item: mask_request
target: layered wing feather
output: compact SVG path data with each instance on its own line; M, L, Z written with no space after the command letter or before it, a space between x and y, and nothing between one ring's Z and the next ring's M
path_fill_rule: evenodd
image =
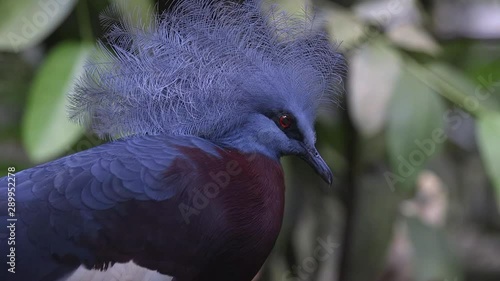
M142 250L144 243L130 243L122 246L114 244L109 235L109 228L122 223L118 221L128 217L130 204L141 206L170 200L187 186L180 183L178 175L165 173L175 160L187 157L178 149L184 147L199 149L218 158L216 147L207 141L193 137L141 136L117 141L74 154L15 174L15 216L9 217L7 202L7 177L0 178L0 247L2 252L0 280L55 280L70 273L82 264L92 267L106 268L115 261L127 263L130 253ZM6 255L10 250L7 224L15 223L15 246L16 260L16 274L7 273ZM10 218L18 221L6 221Z

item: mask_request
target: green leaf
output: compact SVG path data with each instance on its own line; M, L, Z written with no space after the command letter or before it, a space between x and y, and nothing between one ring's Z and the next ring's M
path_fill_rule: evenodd
M350 65L349 94L347 97L349 101L349 112L357 128L363 136L370 137L378 133L385 126L387 107L388 105L401 72L401 59L399 53L394 49L383 42L379 40L371 44L362 46L350 59Z
M410 217L405 220L413 252L412 264L414 269L414 280L419 281L437 280L450 281L457 280L455 281L463 280L462 275L457 264L456 260L453 255L445 233L441 229L433 227L423 222L418 218Z
M262 3L264 9L267 10L271 8L274 10L285 12L289 15L299 17L303 17L310 12L309 7L311 7L312 1L310 0L264 0Z
M480 153L487 172L495 188L497 196L497 203L500 207L500 141L500 113L488 113L479 117L477 129Z
M388 38L395 44L405 49L425 53L431 55L435 55L439 53L441 49L437 42L436 42L428 32L419 26L411 24L403 24L390 29L387 33Z
M68 149L82 134L83 130L79 127L68 120L66 112L67 102L67 94L71 91L74 86L75 78L81 74L85 60L92 48L91 46L70 42L65 42L55 47L49 54L37 74L30 90L26 111L23 121L23 142L31 159L35 162L41 162L49 160L59 155Z
M335 43L340 43L339 48L342 51L348 51L357 48L361 40L369 36L373 36L375 34L370 29L359 20L356 17L351 11L340 6L330 3L323 3L321 8L324 12L326 21L326 27Z
M39 43L58 27L61 22L68 16L77 2L76 0L70 0L60 1L56 0L50 1L28 0L17 1L1 0L0 3L0 51L19 51L35 45Z
M392 174L385 176L390 188L403 187L407 188L413 186L417 175L428 159L434 155L446 140L445 132L443 127L444 121L443 121L445 109L441 98L426 85L416 78L412 73L420 70L412 69L412 71L404 71L394 91L394 95L389 106L388 121L387 143L389 158L392 168ZM406 67L412 67L410 64Z
M127 20L131 23L136 25L140 25L149 23L153 18L154 10L152 9L153 5L153 1L149 0L114 0L115 3Z
M481 85L485 83L481 81L477 85L463 73L459 70L449 65L442 63L433 63L427 67L431 71L431 75L436 78L434 82L440 89L449 93L457 96L455 103L459 106L464 107L465 110L469 112L476 112L480 107L491 110L496 110L500 109L500 105L492 93L491 85ZM493 79L492 83L499 82Z
M497 104L500 104L500 58L487 63L482 65L471 71L473 76L478 86L479 89L487 98L489 93Z
M397 3L391 0L378 0L374 1L354 1L356 2L351 8L357 17L364 22L381 26L385 29L389 29L402 22L409 23L416 22L415 18L420 17L420 10L417 6L417 2L412 0L408 1L400 1Z

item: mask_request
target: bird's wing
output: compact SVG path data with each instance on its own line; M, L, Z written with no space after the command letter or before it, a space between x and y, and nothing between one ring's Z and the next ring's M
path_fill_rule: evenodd
M169 200L181 191L188 177L174 173L165 173L178 159L186 156L181 148L192 148L199 149L208 154L217 154L216 149L212 144L199 138L187 137L174 138L162 136L144 136L130 138L110 143L71 155L15 174L15 191L11 194L16 206L9 210L8 177L0 178L0 248L2 253L9 253L14 246L16 274L2 278L8 273L6 268L9 257L2 255L0 280L55 280L73 271L82 264L104 268L115 262L128 262L131 254L144 250L144 241L136 241L139 234L130 234L134 227L142 227L131 223L142 224L142 220L147 221L152 225L157 223L154 203ZM6 226L15 225L15 245L10 244L12 234ZM141 211L140 206L150 214L133 214L137 209ZM172 220L158 217L173 225ZM155 239L146 236L145 241ZM130 224L125 221L132 216ZM103 254L106 258L99 260ZM187 171L191 167L184 167Z

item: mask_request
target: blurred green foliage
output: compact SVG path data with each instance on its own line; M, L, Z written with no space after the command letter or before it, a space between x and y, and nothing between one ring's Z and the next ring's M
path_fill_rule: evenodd
M68 101L65 96L71 89L73 83L82 72L85 59L91 50L91 46L84 44L69 42L62 42L52 49L45 59L43 64L38 71L30 90L22 127L24 145L32 160L36 162L42 162L60 156L61 152L76 141L82 134L82 128L65 118Z
M359 1L265 0L264 6L274 5L299 17L307 16L314 6L319 13L312 20L326 26L339 50L344 53L350 65L344 93L337 109L320 115L318 127L319 148L337 175L333 190L326 188L298 159L288 158L283 161L287 172L287 209L283 230L275 250L260 275L261 280L340 280L344 281L395 280L441 281L450 280L500 280L500 140L500 33L486 38L457 29L445 32L440 25L460 20L460 14L448 19L443 11L460 9L465 15L481 6L485 17L495 18L500 10L498 1L474 1L468 2L395 0ZM0 172L3 176L8 166L16 166L18 170L103 143L66 119L66 94L71 91L94 41L104 35L99 23L99 14L112 3L130 15L130 20L146 22L151 18L154 4L161 10L170 8L170 1L124 0L96 0L64 1L54 0L20 1L0 0ZM330 239L338 244L323 260L316 256L316 249ZM492 34L484 24L482 34Z

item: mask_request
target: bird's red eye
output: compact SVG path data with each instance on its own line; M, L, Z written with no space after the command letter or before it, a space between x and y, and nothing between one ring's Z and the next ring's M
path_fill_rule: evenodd
M279 119L279 123L282 128L286 129L290 127L292 125L293 121L292 117L291 117L287 115L281 115Z

